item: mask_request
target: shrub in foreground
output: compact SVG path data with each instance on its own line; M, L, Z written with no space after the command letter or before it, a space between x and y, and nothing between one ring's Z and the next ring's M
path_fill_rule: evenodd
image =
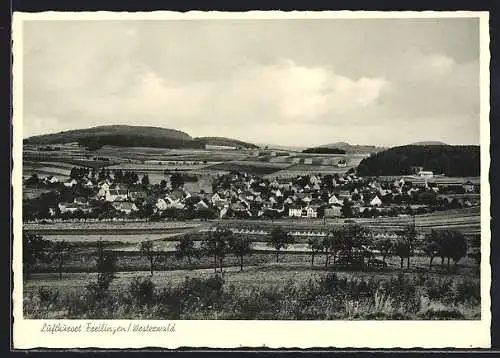
M111 290L101 290L97 283L90 284L80 293L64 293L42 287L36 292L27 295L24 301L24 314L30 318L147 319L184 319L269 320L316 320L355 319L372 320L436 319L476 319L480 315L479 302L480 295L478 282L465 279L455 282L448 279L442 280L429 277L411 278L401 275L377 282L372 279L347 279L332 273L299 284L290 280L283 285L267 287L254 286L237 288L226 285L220 274L207 278L187 278L179 284L158 289L150 278L134 278L126 289Z

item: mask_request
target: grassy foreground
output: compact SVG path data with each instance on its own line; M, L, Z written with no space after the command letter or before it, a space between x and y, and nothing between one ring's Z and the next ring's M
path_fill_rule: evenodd
M271 265L251 268L243 272L226 272L223 277L208 271L191 273L187 271L162 275L156 272L152 279L144 273L135 272L133 276L121 274L106 290L96 291L89 273L77 286L52 285L50 281L37 279L26 282L23 306L25 318L32 319L207 319L246 320L379 320L480 319L480 292L479 279L455 275L449 276L424 273L413 274L391 273L328 272L320 270L300 269L294 271L289 267ZM67 282L78 282L72 278Z

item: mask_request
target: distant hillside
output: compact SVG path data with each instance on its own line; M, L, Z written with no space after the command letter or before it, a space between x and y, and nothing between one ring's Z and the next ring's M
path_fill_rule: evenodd
M387 148L382 147L367 145L352 145L346 142L337 142L335 143L327 144L316 147L319 148L332 148L344 150L347 153L375 153L383 150Z
M422 141L420 142L416 142L409 145L420 145L418 146L427 145L425 146L434 145L449 145L445 143L440 141Z
M408 175L413 173L412 168L418 166L422 167L426 170L432 171L437 174L443 174L454 177L467 176L480 176L480 146L424 145L408 145L396 147L374 154L369 157L362 160L358 166L357 171L360 176L399 175Z
M114 125L109 126L101 126L85 129L73 130L50 134L31 137L23 140L25 144L38 144L42 145L53 144L59 144L75 142L92 150L97 149L105 145L109 145L127 147L140 147L177 148L204 148L205 144L225 145L238 147L257 148L252 144L227 138L209 137L193 138L188 134L181 131L157 127Z
M138 126L116 125L111 125L107 126L100 126L84 129L72 130L49 134L31 137L24 140L25 143L36 144L57 144L75 142L82 138L93 136L135 135L159 138L168 138L184 140L191 140L192 138L186 133L181 131L157 127Z
M327 147L316 147L314 148L309 148L302 151L302 153L322 154L346 154L346 150L337 148Z
M248 148L259 148L257 145L238 140L222 137L198 137L193 139L196 142L201 143L204 145L230 146Z

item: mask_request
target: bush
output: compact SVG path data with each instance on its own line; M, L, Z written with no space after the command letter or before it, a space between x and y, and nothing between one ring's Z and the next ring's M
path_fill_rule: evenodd
M135 277L131 282L128 290L131 297L139 303L144 304L148 304L152 303L154 299L155 289L155 285L150 278L145 278Z
M270 287L251 286L247 288L224 287L224 280L219 274L206 278L187 278L177 285L164 287L159 293L150 278L135 277L126 290L115 290L111 293L106 285L100 285L96 282L90 283L83 292L74 292L63 294L46 287L40 287L37 292L29 292L23 302L25 316L32 318L129 319L231 319L254 320L327 320L342 319L389 320L428 319L474 319L480 316L480 284L470 278L457 281L449 279L437 279L427 275L420 275L412 279L402 274L379 282L369 279L349 279L341 277L333 272L299 284L290 280L283 284Z
M44 303L53 304L57 302L59 296L59 292L55 291L52 288L48 287L42 286L38 288L38 296L41 303Z
M423 287L423 294L431 300L438 300L449 303L453 302L453 281L449 279L440 279L438 280L430 278L425 281Z
M452 308L448 309L442 309L438 310L430 309L425 311L419 315L422 318L430 320L447 320L464 319L465 317L458 309Z
M454 299L455 303L469 303L474 305L479 304L481 300L480 283L469 279L465 279L457 283L455 290L455 295Z
M387 281L383 281L380 286L381 293L384 293L391 297L395 300L395 304L397 304L407 312L413 313L419 310L420 306L420 302L416 287L414 280L411 280L405 277L404 274L400 273L395 277L393 277Z

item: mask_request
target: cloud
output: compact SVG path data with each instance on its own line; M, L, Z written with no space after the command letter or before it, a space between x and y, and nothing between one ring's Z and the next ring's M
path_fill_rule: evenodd
M256 142L274 141L278 144L316 144L341 140L371 144L382 144L432 139L454 142L473 143L479 141L479 61L474 46L452 40L459 25L398 25L405 33L405 43L395 34L397 26L361 25L334 24L335 31L328 31L328 22L316 22L308 27L295 22L258 24L230 22L164 24L160 22L93 22L78 24L74 21L66 23L32 23L25 28L24 79L24 132L26 136L55 131L107 124L153 125L184 130L193 136L223 135ZM468 34L468 26L459 33ZM423 36L420 29L428 29Z
M140 68L134 83L125 89L123 75L131 70L130 66L125 64L109 72L100 80L101 86L95 87L93 91L81 91L78 81L70 98L52 98L52 105L58 107L58 113L62 116L71 113L82 113L86 119L95 122L108 119L135 122L139 118L152 121L151 124L163 125L173 119L170 125L175 125L175 120L189 120L193 122L208 121L212 123L222 123L244 119L263 125L272 121L285 124L292 120L296 122L320 122L335 115L344 115L374 104L390 84L383 78L369 78L351 79L324 68L310 68L297 65L291 59L275 65L249 67L236 72L233 77L214 82L205 82L193 84L183 84L170 82L152 70L144 67Z

